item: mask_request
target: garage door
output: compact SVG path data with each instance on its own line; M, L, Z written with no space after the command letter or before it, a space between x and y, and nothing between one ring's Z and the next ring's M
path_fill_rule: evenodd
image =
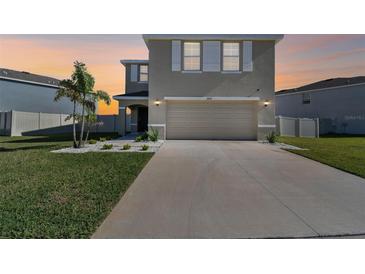
M166 134L167 139L220 139L232 140L257 139L257 102L217 101L169 101L167 104L167 115Z

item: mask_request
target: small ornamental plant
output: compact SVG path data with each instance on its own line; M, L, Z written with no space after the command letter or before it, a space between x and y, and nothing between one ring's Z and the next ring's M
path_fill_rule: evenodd
M102 150L109 150L113 148L113 144L104 144L102 148Z
M128 150L132 147L131 146L130 144L124 144L122 150Z
M271 131L273 132L269 133L266 137L266 140L270 143L275 143L277 140L277 134L276 136L275 132Z
M141 140L144 141L148 141L149 135L147 132L143 133L141 136Z
M147 151L149 147L149 146L145 144L145 146L144 144L141 148L142 151Z
M105 142L107 139L104 137L100 137L99 140L101 142Z
M146 134L148 134L148 138L150 141L154 142L158 141L159 137L159 133L158 130L151 128L151 130Z
M98 142L96 140L92 139L91 140L90 139L88 143L91 144L95 144Z
M143 140L142 137L143 136L138 136L135 138L135 142L141 142Z

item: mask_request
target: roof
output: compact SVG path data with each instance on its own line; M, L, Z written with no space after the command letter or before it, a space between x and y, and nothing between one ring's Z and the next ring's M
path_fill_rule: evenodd
M124 97L148 97L149 94L147 90L146 91L142 91L130 93L126 93L118 95L113 96L114 100L117 96L120 100L121 99Z
M4 68L0 68L0 79L12 81L16 81L23 82L31 84L38 84L50 86L54 87L58 87L60 81L58 79L46 76L35 74L28 72L22 71L18 71Z
M336 87L345 86L364 83L365 85L365 76L358 76L356 77L352 77L344 78L346 77L328 79L316 82L296 88L277 91L276 94L284 94L305 91L323 89Z
M125 65L130 64L148 64L149 62L149 60L132 60L126 59L128 60L120 60L121 64Z
M283 39L284 35L278 34L144 34L143 37L144 40L147 45L150 40L224 40L262 40L260 41L274 40L276 43Z

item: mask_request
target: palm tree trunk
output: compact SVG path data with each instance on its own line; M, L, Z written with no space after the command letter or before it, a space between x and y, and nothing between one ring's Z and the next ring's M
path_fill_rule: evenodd
M85 144L88 140L90 129L90 125L88 125L87 129L87 133L85 139Z
M73 147L75 148L77 147L76 128L75 118L76 112L76 101L74 102L73 113Z
M83 136L85 121L85 116L84 118L85 110L85 102L86 94L85 92L83 96L82 109L82 122L80 135L78 147L81 148L79 147L83 146Z

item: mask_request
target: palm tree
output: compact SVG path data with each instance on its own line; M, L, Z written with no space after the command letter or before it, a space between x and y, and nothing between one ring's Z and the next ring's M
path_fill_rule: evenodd
M84 132L86 119L92 123L96 122L96 105L99 100L103 101L109 105L110 103L110 96L104 91L99 90L95 91L93 90L95 83L94 77L88 72L85 64L76 60L74 63L74 71L71 76L71 79L62 80L60 83L60 87L56 94L55 101L58 101L60 98L65 97L69 98L74 104L73 114L71 115L73 119L73 127L74 147L81 148L84 144L83 136ZM81 122L81 127L79 139L77 144L76 127L76 120ZM81 115L76 112L76 107L78 103L82 106ZM85 110L89 114L85 116Z
M83 144L83 136L85 125L85 108L87 103L88 105L88 94L93 92L93 88L95 83L94 77L88 72L85 64L81 62L75 61L74 63L74 67L75 69L71 77L75 84L79 93L80 93L81 99L80 99L82 107L81 116L81 129L79 139L77 146L79 148L84 145Z
M57 101L64 97L68 98L73 104L73 113L66 118L66 120L72 118L73 122L73 147L76 148L77 146L76 125L76 107L79 102L80 102L81 96L73 80L69 79L66 79L59 82L59 88L56 93L54 100Z

